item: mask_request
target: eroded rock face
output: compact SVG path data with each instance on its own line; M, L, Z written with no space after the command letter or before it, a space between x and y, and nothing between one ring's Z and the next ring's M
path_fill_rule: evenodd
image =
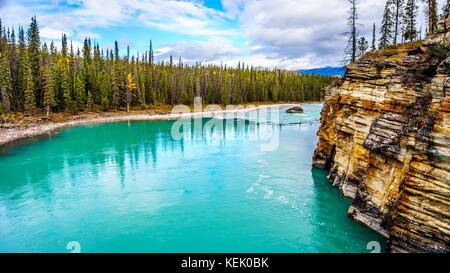
M319 142L313 157L313 165L318 168L330 168L329 178L333 185L340 188L343 195L354 200L348 212L350 217L389 238L389 247L391 252L450 252L450 66L450 20L448 16L439 22L439 33L423 42L415 42L397 47L368 53L357 62L348 66L344 78L326 90L325 104L322 112Z

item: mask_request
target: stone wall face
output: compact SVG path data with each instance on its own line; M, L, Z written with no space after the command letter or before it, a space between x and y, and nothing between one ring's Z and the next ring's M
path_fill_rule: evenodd
M368 53L357 62L347 67L345 77L333 86L327 87L324 107L322 111L321 126L318 133L319 142L313 157L313 165L318 168L330 168L329 178L332 184L340 189L344 196L354 200L347 214L355 220L374 230L389 239L389 247L392 252L450 252L450 56L450 20L448 15L440 21L438 33L424 42L415 42Z

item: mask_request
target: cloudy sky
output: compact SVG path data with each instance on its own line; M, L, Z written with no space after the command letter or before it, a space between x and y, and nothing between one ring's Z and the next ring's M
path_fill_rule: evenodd
M87 37L99 42L102 48L111 48L115 40L119 42L121 53L125 53L128 44L132 53L147 51L151 39L158 59L164 59L171 55L176 59L180 56L187 62L208 62L235 65L240 61L249 65L293 69L303 69L339 65L345 48L346 38L342 35L346 30L347 0L186 0L182 1L144 0L51 0L44 1L25 0L0 0L0 17L6 26L28 25L31 17L36 14L43 42L52 40L59 41L62 33L66 33L76 48ZM379 27L384 6L386 0L360 0L360 33L370 40L372 25L374 21ZM419 9L418 29L422 25L425 31L423 8ZM445 0L438 0L440 10Z

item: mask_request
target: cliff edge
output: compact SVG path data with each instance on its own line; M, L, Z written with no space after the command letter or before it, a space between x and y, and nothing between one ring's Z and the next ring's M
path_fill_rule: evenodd
M348 211L348 216L376 231L388 239L388 247L391 252L450 252L450 62L450 19L448 10L444 18L439 21L437 33L423 41L414 42L367 53L359 61L348 66L344 78L326 90L325 103L321 115L321 126L318 133L319 141L313 157L313 166L317 168L330 169L329 178L332 184L340 189L343 195L354 200Z

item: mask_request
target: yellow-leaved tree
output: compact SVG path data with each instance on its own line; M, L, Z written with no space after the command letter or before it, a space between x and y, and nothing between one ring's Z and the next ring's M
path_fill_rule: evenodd
M135 90L137 87L136 83L134 82L134 78L130 72L127 76L127 92L126 97L127 107L127 111L128 113L130 111L130 107L132 98L133 90Z

